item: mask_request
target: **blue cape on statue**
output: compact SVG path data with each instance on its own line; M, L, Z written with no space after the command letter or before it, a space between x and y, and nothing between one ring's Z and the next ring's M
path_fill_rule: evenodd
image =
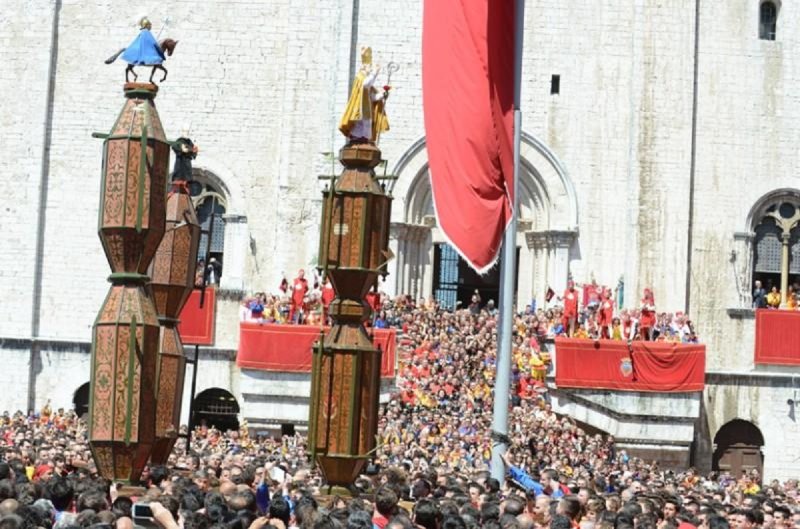
M135 65L155 65L160 64L165 61L165 56L154 36L148 29L141 29L138 36L134 40L125 50L121 58L128 63Z

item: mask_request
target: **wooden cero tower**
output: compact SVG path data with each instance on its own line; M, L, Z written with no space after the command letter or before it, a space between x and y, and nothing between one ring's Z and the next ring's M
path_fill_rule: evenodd
M313 355L312 386L309 426L309 441L312 455L317 460L328 486L347 486L353 483L364 467L371 451L375 448L380 382L381 352L375 348L364 324L373 312L364 299L370 288L377 283L378 275L386 273L391 200L373 171L381 160L381 151L372 142L356 143L351 142L340 150L340 160L345 168L323 194L323 208L320 251L320 266L331 280L336 296L329 307L333 325L320 342Z
M99 221L99 237L112 270L109 280L111 287L93 327L90 404L89 441L99 473L107 479L128 484L137 483L150 456L155 439L156 398L154 393L159 345L160 327L152 297L146 287L149 280L147 271L165 232L165 204L170 150L154 102L158 87L148 83L127 83L124 89L126 101L110 133L94 135L104 138Z

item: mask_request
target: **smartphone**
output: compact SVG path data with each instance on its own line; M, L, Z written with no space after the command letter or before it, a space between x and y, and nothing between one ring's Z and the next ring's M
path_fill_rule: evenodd
M135 519L140 518L149 519L153 519L153 514L151 509L149 505L141 503L134 503L132 507L132 517Z

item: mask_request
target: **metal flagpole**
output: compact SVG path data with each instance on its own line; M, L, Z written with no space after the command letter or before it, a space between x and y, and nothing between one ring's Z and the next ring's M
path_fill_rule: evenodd
M501 258L498 333L498 351L497 355L492 427L494 442L492 451L491 476L503 483L505 476L505 470L502 454L507 450L508 414L511 374L511 350L514 316L514 290L516 274L516 241L519 194L521 123L520 101L524 18L524 0L516 0L515 4L514 81L514 150L513 173L513 214L504 234Z

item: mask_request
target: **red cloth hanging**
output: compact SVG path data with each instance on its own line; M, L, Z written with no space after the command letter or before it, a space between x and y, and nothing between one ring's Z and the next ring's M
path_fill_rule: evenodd
M289 325L246 323L240 323L240 335L237 359L237 366L244 368L271 371L302 372L311 372L313 343L319 339L321 328L309 325ZM381 377L394 377L396 346L396 329L374 329L374 344L382 350L381 365Z
M770 365L800 365L800 311L758 309L756 313L755 363Z
M180 314L180 321L178 329L183 345L213 345L214 337L216 298L216 291L212 288L206 288L203 307L200 306L201 289L194 289L189 297Z
M432 192L439 225L447 238L467 262L478 271L485 271L494 264L501 246L503 232L511 219L513 203L513 113L514 77L514 2L510 0L425 0L423 20L422 71L424 117Z
M559 388L594 388L650 392L690 392L703 390L705 374L705 345L638 341L632 342L629 350L628 343L622 341L556 338L556 383Z

